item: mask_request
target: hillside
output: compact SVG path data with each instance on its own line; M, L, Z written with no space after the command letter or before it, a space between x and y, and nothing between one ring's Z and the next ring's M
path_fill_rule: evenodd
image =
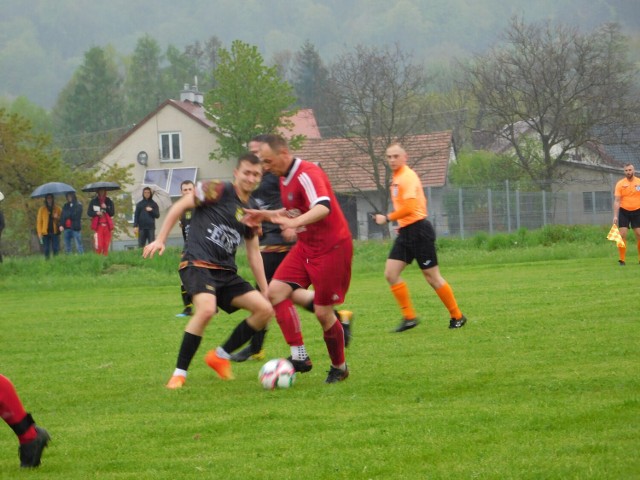
M122 56L130 55L137 40L147 32L165 48L170 44L180 48L196 41L203 42L215 35L226 45L236 38L258 46L267 60L276 53L287 50L295 52L308 38L327 62L338 52L357 44L383 44L398 43L404 50L413 52L417 59L444 61L484 49L494 41L512 15L521 15L528 21L550 18L574 23L586 30L604 22L617 21L636 39L640 34L640 2L625 0L514 0L507 3L497 0L405 0L394 2L374 0L272 0L263 2L228 0L197 0L177 2L173 0L150 0L95 2L88 0L4 0L0 5L0 97L14 98L20 94L49 109L90 47L111 45Z

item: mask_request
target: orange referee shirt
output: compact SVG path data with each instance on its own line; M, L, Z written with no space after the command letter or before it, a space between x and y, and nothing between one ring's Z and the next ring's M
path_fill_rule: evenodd
M391 197L394 208L394 212L388 216L390 220L396 220L401 228L423 219L427 217L427 201L419 178L415 172L409 166L404 165L397 170L393 174L391 190ZM411 208L405 213L407 207Z
M634 176L631 182L626 177L617 182L614 193L615 197L620 197L620 207L626 209L624 210L632 211L640 209L640 178Z

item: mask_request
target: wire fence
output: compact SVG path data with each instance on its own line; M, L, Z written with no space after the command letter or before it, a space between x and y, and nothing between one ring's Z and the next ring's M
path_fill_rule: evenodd
M492 234L514 232L522 228L538 229L548 225L602 225L611 224L613 216L613 189L604 190L547 192L543 191L533 192L527 191L511 190L506 183L504 189L460 188L454 187L426 188L425 193L428 201L429 219L434 226L439 237L444 236L463 238L471 237L480 232ZM365 239L379 239L384 237L384 230L387 226L378 226L370 218L365 221L365 212L356 212L347 208L347 214L354 238ZM354 214L361 220L359 224L355 219ZM601 185L593 188L604 188Z

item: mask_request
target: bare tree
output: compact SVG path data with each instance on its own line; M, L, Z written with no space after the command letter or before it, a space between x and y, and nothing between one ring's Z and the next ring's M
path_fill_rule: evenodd
M362 191L357 183L348 180L352 191L363 197L378 211L388 211L391 172L384 160L385 148L394 141L402 143L406 136L417 133L424 133L426 129L425 120L428 107L425 101L424 92L428 79L422 67L411 63L411 56L403 52L396 46L389 47L358 46L352 51L339 56L331 65L324 98L331 109L335 124L330 126L332 136L348 139L356 151L365 155L370 161L357 165L375 183L377 194L373 200ZM349 157L336 161L349 162ZM412 158L416 163L422 159Z
M477 100L488 130L502 138L514 151L514 160L541 189L548 189L561 175L560 162L577 154L579 148L590 142L598 143L611 131L634 124L638 117L638 101L634 91L634 67L627 59L628 46L617 24L607 24L588 34L583 34L574 28L550 23L526 24L514 17L503 35L503 42L484 55L478 55L466 67L465 83Z

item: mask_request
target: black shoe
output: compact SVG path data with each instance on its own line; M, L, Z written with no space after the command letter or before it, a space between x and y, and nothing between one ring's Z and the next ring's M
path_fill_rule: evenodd
M354 316L352 312L348 310L341 310L336 312L337 318L339 319L344 331L344 338L345 348L348 347L352 339L351 324L354 320Z
M410 320L403 319L398 326L393 332L402 332L413 328L417 326L419 322L419 318L415 318Z
M44 449L47 445L51 437L45 429L36 426L37 437L31 442L19 446L19 456L22 468L32 468L40 466L42 453Z
M331 366L326 379L325 382L329 384L334 383L345 380L349 375L349 371L347 366L345 364L345 370L341 370L332 366Z
M625 261L621 260L618 260L619 267L620 266L624 266L626 265Z
M457 319L451 318L450 321L449 328L451 329L455 329L463 327L466 323L467 319L464 315L459 319L455 320Z
M176 317L183 317L192 316L192 312L193 314L191 307L186 307L181 313L177 314L176 313Z
M293 365L296 372L305 373L310 371L313 367L311 360L308 356L303 360L293 360L291 356L286 359Z
M237 363L243 362L249 359L253 354L251 344L243 349L235 353L230 356L230 360L234 362L239 362Z

